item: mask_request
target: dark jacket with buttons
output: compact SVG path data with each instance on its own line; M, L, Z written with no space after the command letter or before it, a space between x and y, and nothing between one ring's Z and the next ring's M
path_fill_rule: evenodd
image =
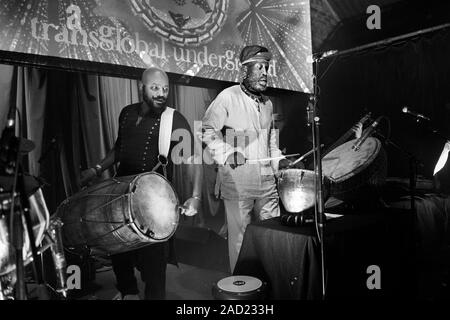
M115 146L115 156L117 161L120 162L118 169L118 176L124 176L137 174L150 171L157 165L159 152L158 147L160 124L160 115L150 114L140 117L140 109L141 103L136 103L123 108L119 117L119 131ZM178 129L185 129L186 135L191 139L190 146L194 144L192 132L187 121L182 114L175 110L173 117L172 132ZM173 159L171 155L174 146L182 142L182 137L178 136L171 136L171 144L168 157L168 167L167 165L168 181L172 180ZM163 174L161 166L156 172ZM177 153L175 157L181 156Z

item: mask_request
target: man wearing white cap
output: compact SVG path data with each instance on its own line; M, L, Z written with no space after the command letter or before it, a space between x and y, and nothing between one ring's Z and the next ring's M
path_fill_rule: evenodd
M267 78L271 53L264 47L253 45L244 48L239 56L242 65L243 79L242 83L230 87L222 91L210 105L203 119L201 136L214 161L219 165L218 175L216 185L216 195L220 196L224 201L228 227L228 242L231 273L233 272L238 257L246 227L251 222L251 212L258 219L262 220L279 216L278 196L274 174L278 170L278 166L289 164L288 159L284 159L279 164L277 160L260 161L263 159L282 156L278 147L275 130L271 130L273 106L270 100L261 93L267 89Z

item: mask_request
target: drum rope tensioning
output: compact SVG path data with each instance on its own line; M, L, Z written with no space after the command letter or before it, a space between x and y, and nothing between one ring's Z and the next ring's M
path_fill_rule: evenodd
M108 255L133 250L150 244L168 240L175 232L178 225L180 207L177 195L173 187L166 178L156 172L149 172L137 175L113 178L101 182L84 190L63 202L57 210L57 214L63 221L63 232L65 246L70 248L87 247L98 254Z

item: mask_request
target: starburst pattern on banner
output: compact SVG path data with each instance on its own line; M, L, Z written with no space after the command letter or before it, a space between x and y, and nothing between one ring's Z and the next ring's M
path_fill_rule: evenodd
M311 66L307 61L307 57L311 54L310 50L311 42L311 34L308 28L298 28L310 23L310 17L309 6L305 2L290 0L278 1L280 0L261 0L253 2L252 6L247 12L243 12L237 22L238 28L245 43L248 44L256 43L266 46L273 54L275 59L285 61L277 71L277 81L285 85L294 79L297 83L291 85L291 89L300 86L303 91L308 92L311 70Z
M312 86L312 65L308 62L308 58L311 54L311 37L310 28L304 27L310 24L310 13L308 1L288 0L252 0L249 8L239 14L236 20L228 23L236 23L238 29L245 45L257 44L265 46L272 52L274 59L281 63L277 63L276 77L269 77L269 86L279 88L308 92ZM199 70L197 76L235 82L240 82L240 72L208 67ZM226 44L224 50L232 50L237 57L242 47L234 44Z
M48 54L48 46L47 41L43 40L30 39L30 35L32 34L32 25L30 21L33 17L39 20L48 20L47 12L48 14L48 0L38 1L31 2L27 0L16 0L14 1L4 1L0 2L0 21L3 21L3 27L0 31L0 37L2 40L0 44L0 50L15 51L33 54Z

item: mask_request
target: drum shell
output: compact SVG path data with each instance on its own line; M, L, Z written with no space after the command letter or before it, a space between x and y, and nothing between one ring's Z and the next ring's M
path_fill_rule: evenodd
M175 233L178 222L178 198L170 183L163 177L157 173L149 172L140 175L121 177L106 180L84 190L63 202L57 209L57 214L63 222L63 241L65 246L74 248L82 246L90 248L94 253L106 255L119 253L134 250L150 244L166 241ZM167 219L163 217L164 211L160 216L167 220L163 236L152 234L153 226L145 220L149 213L139 209L139 202L135 195L139 192L139 182L146 177L157 178L157 182L162 182L160 189L171 190L171 199L167 199L169 203L174 208ZM154 210L149 215L160 214ZM155 189L159 188L156 183Z
M316 175L313 171L301 169L286 169L280 171L277 183L278 185L278 192L283 205L287 212L294 213L300 213L314 207L316 201L315 180ZM324 202L328 198L330 181L324 175L323 180L323 188Z
M352 170L348 169L346 174L339 176L333 176L333 167L327 162L331 158L336 157L336 155L340 156L344 153L350 154L355 151L351 150L351 146L355 143L355 140L347 142L334 150L322 159L323 169L323 173L330 179L330 195L335 198L344 201L348 201L361 200L368 197L372 197L375 195L374 190L385 183L387 174L387 155L379 140L370 136L362 145L362 151L365 146L376 144L376 146L371 153L357 165ZM342 167L346 164L346 160L342 160Z

